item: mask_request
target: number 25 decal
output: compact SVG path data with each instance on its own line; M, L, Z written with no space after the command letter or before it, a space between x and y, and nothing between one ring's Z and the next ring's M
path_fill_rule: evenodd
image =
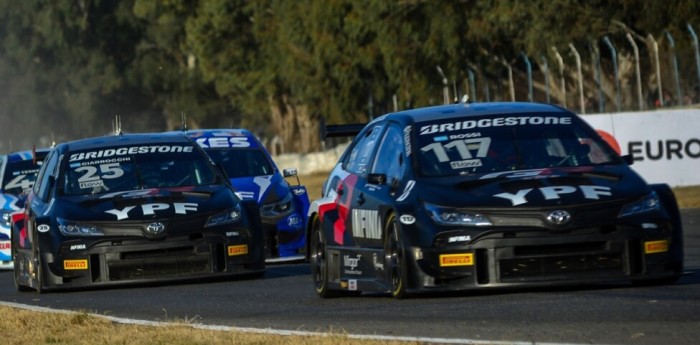
M99 170L102 176L97 176L98 170L97 166L82 166L74 170L77 172L86 172L77 180L80 182L87 182L94 181L102 179L112 179L120 177L125 173L120 167L118 163L99 164Z
M461 161L474 158L472 155L472 151L476 150L476 158L483 158L487 156L489 146L491 142L491 138L487 137L483 138L476 138L472 139L456 140L446 143L435 142L425 146L420 150L423 152L433 151L440 163L451 161L448 155L448 150L454 149L459 153Z

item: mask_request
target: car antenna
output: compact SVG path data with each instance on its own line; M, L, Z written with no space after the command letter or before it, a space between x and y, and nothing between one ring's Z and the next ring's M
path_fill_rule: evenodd
M121 127L121 119L119 115L115 115L115 117L112 123L113 131L114 135L122 135L123 133Z
M186 133L188 129L187 128L186 120L186 116L184 112L181 112L182 131Z

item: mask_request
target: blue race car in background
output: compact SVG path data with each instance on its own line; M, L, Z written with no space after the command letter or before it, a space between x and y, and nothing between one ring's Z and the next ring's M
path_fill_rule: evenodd
M10 231L10 218L11 214L20 210L24 207L26 195L33 186L40 167L41 160L46 156L47 149L29 150L9 153L0 157L0 214L2 218L0 222L0 268L5 269L12 269Z
M264 146L253 133L245 129L204 129L202 130L191 130L186 133L207 152L214 162L222 168L228 176L238 195L244 200L254 200L258 202L266 235L266 244L268 255L267 262L278 262L304 260L306 214L309 206L309 200L306 187L299 184L296 169L285 169L281 173ZM296 177L297 185L291 185L284 179L288 177Z

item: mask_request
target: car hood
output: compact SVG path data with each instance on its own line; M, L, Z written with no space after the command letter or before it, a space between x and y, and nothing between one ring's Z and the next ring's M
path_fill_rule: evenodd
M254 200L260 204L277 201L285 196L289 192L289 188L286 182L282 176L278 174L271 175L231 178L230 180L238 196L244 200Z
M230 188L223 186L200 186L190 187L135 190L131 191L92 195L66 196L56 200L56 216L75 221L91 220L110 221L131 221L187 217L197 214L206 215L232 208L239 203Z
M601 202L633 200L651 192L644 180L627 166L607 166L603 167L554 168L505 172L470 176L464 176L418 181L416 185L419 197L426 202L447 207L492 207L496 208L521 207L525 208L565 206Z

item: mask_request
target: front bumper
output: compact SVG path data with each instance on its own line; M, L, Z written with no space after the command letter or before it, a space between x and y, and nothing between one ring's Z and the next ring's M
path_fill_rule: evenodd
M682 273L682 259L678 260L669 249L673 246L671 235L647 234L637 228L619 229L612 233L605 233L601 228L578 229L566 234L553 234L547 231L497 232L466 245L425 248L407 248L409 279L409 290L418 291L447 290L459 290L480 288L567 285L671 278Z
M170 236L161 240L150 240L137 238L125 239L98 239L86 245L85 240L72 240L62 243L57 253L47 252L42 253L43 277L45 288L63 288L123 284L142 282L159 282L233 275L262 273L265 269L262 245L256 245L242 238L228 237L213 233L201 233L196 235Z

